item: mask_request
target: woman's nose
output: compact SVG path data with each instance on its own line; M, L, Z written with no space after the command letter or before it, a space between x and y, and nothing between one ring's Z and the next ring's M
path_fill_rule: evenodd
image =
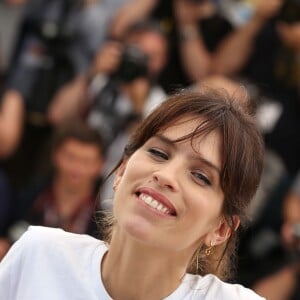
M178 189L179 170L171 167L165 167L167 166L161 168L161 169L154 172L153 175L154 182L155 182L162 188L168 188L168 189L173 191L177 191Z

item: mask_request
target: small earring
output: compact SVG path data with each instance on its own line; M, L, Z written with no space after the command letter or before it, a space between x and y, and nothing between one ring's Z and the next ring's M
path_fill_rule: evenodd
M209 247L205 249L205 254L206 256L210 256L212 254L214 245L213 244L212 242L211 242Z

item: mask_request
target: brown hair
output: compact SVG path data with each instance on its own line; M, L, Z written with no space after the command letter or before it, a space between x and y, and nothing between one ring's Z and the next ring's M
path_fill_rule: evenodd
M246 210L258 187L263 166L263 145L262 138L253 118L249 112L247 99L235 99L224 91L205 88L196 92L188 90L172 95L148 116L140 125L134 133L125 149L123 158L113 172L118 168L123 159L130 156L155 134L171 125L184 116L199 117L199 124L195 130L189 134L176 140L178 142L189 138L192 142L195 137L205 135L215 130L219 131L221 135L221 147L222 160L220 176L221 187L224 194L224 199L222 212L232 230L232 234L227 242L214 248L213 254L208 257L204 255L205 245L201 246L195 254L191 261L189 272L196 273L203 275L210 273L215 274L223 279L229 278L230 272L231 260L235 251L236 237L236 230L234 226L234 216L238 216L243 225L247 219ZM197 257L197 265L195 267Z
M94 145L99 149L99 153L101 157L104 155L104 145L103 140L99 133L96 129L90 127L87 123L82 120L78 119L72 119L62 124L55 129L52 140L51 150L53 154L65 141L70 139L74 139L81 142L85 144L89 144Z

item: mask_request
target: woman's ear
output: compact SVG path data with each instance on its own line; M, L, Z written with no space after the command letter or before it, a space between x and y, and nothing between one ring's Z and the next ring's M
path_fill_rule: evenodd
M205 240L205 244L208 246L215 246L223 243L227 240L228 240L232 233L232 232L237 230L240 224L240 220L238 216L234 214L233 219L233 226L231 227L226 219L227 218L222 217L217 227L209 234L208 235Z
M122 179L124 173L126 168L127 163L127 159L124 159L116 171L114 178L113 188L114 192L117 188L121 179Z

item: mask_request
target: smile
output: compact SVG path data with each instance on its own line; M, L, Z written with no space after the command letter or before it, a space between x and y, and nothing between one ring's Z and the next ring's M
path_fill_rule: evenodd
M138 196L140 200L141 200L148 206L166 215L173 216L177 215L176 214L175 212L171 211L172 210L159 201L155 199L151 196L147 194L143 193L139 193Z

